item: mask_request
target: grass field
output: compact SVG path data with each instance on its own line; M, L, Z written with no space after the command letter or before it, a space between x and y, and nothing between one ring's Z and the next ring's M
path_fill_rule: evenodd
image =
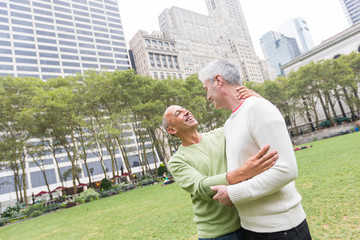
M195 226L192 222L192 207L189 195L175 184L164 186L156 185L145 187L121 194L56 212L25 221L5 226L0 228L0 240L25 239L67 239L180 239L197 239ZM295 183L303 198L302 203L306 212L309 225L313 239L348 239L353 240L360 239L360 195L360 133L354 133L311 143L312 148L296 152L299 170L299 177Z

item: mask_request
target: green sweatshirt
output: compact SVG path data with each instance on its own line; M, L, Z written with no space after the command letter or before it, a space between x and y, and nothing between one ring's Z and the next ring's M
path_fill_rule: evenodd
M199 238L215 238L235 231L240 229L240 222L237 211L234 207L227 207L222 205L217 201L212 200L212 196L216 193L210 189L210 186L217 185L228 185L226 178L227 165L225 151L225 144L224 129L220 128L208 133L202 134L203 138L199 143L187 147L181 146L178 150L171 158L169 162L169 169L174 177L178 185L191 194L194 212L194 221L196 224Z

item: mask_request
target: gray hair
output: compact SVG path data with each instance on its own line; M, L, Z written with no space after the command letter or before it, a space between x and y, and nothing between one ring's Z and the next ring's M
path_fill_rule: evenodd
M240 72L237 66L229 62L221 60L214 60L206 65L204 69L202 69L199 73L199 78L202 82L206 81L210 81L212 84L216 75L221 75L224 80L231 85L241 85L241 81Z

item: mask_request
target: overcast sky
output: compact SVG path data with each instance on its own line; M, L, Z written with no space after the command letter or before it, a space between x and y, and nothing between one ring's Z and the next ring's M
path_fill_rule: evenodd
M260 45L259 40L268 30L277 31L279 26L291 18L302 17L307 21L311 34L316 45L342 31L349 27L339 0L239 0L243 10L256 52L259 57L263 59L263 54ZM159 31L158 17L164 9L175 6L203 14L208 15L205 0L119 0L120 10L125 36L127 42L133 37L138 30L145 30L150 33L155 30Z

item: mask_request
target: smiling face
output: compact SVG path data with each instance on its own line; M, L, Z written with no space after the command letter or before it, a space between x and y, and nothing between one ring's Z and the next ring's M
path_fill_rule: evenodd
M222 96L221 95L221 88L223 85L224 84L221 76L219 75L217 75L212 83L210 82L212 81L208 80L203 81L203 87L204 89L207 93L207 100L212 102L213 103L215 108L219 109L224 107L222 102L223 100Z
M175 106L170 106L165 112L164 117L168 123L167 132L176 136L180 133L180 134L185 131L196 128L198 125L198 123L194 116L193 116L191 112L180 106L174 105Z

